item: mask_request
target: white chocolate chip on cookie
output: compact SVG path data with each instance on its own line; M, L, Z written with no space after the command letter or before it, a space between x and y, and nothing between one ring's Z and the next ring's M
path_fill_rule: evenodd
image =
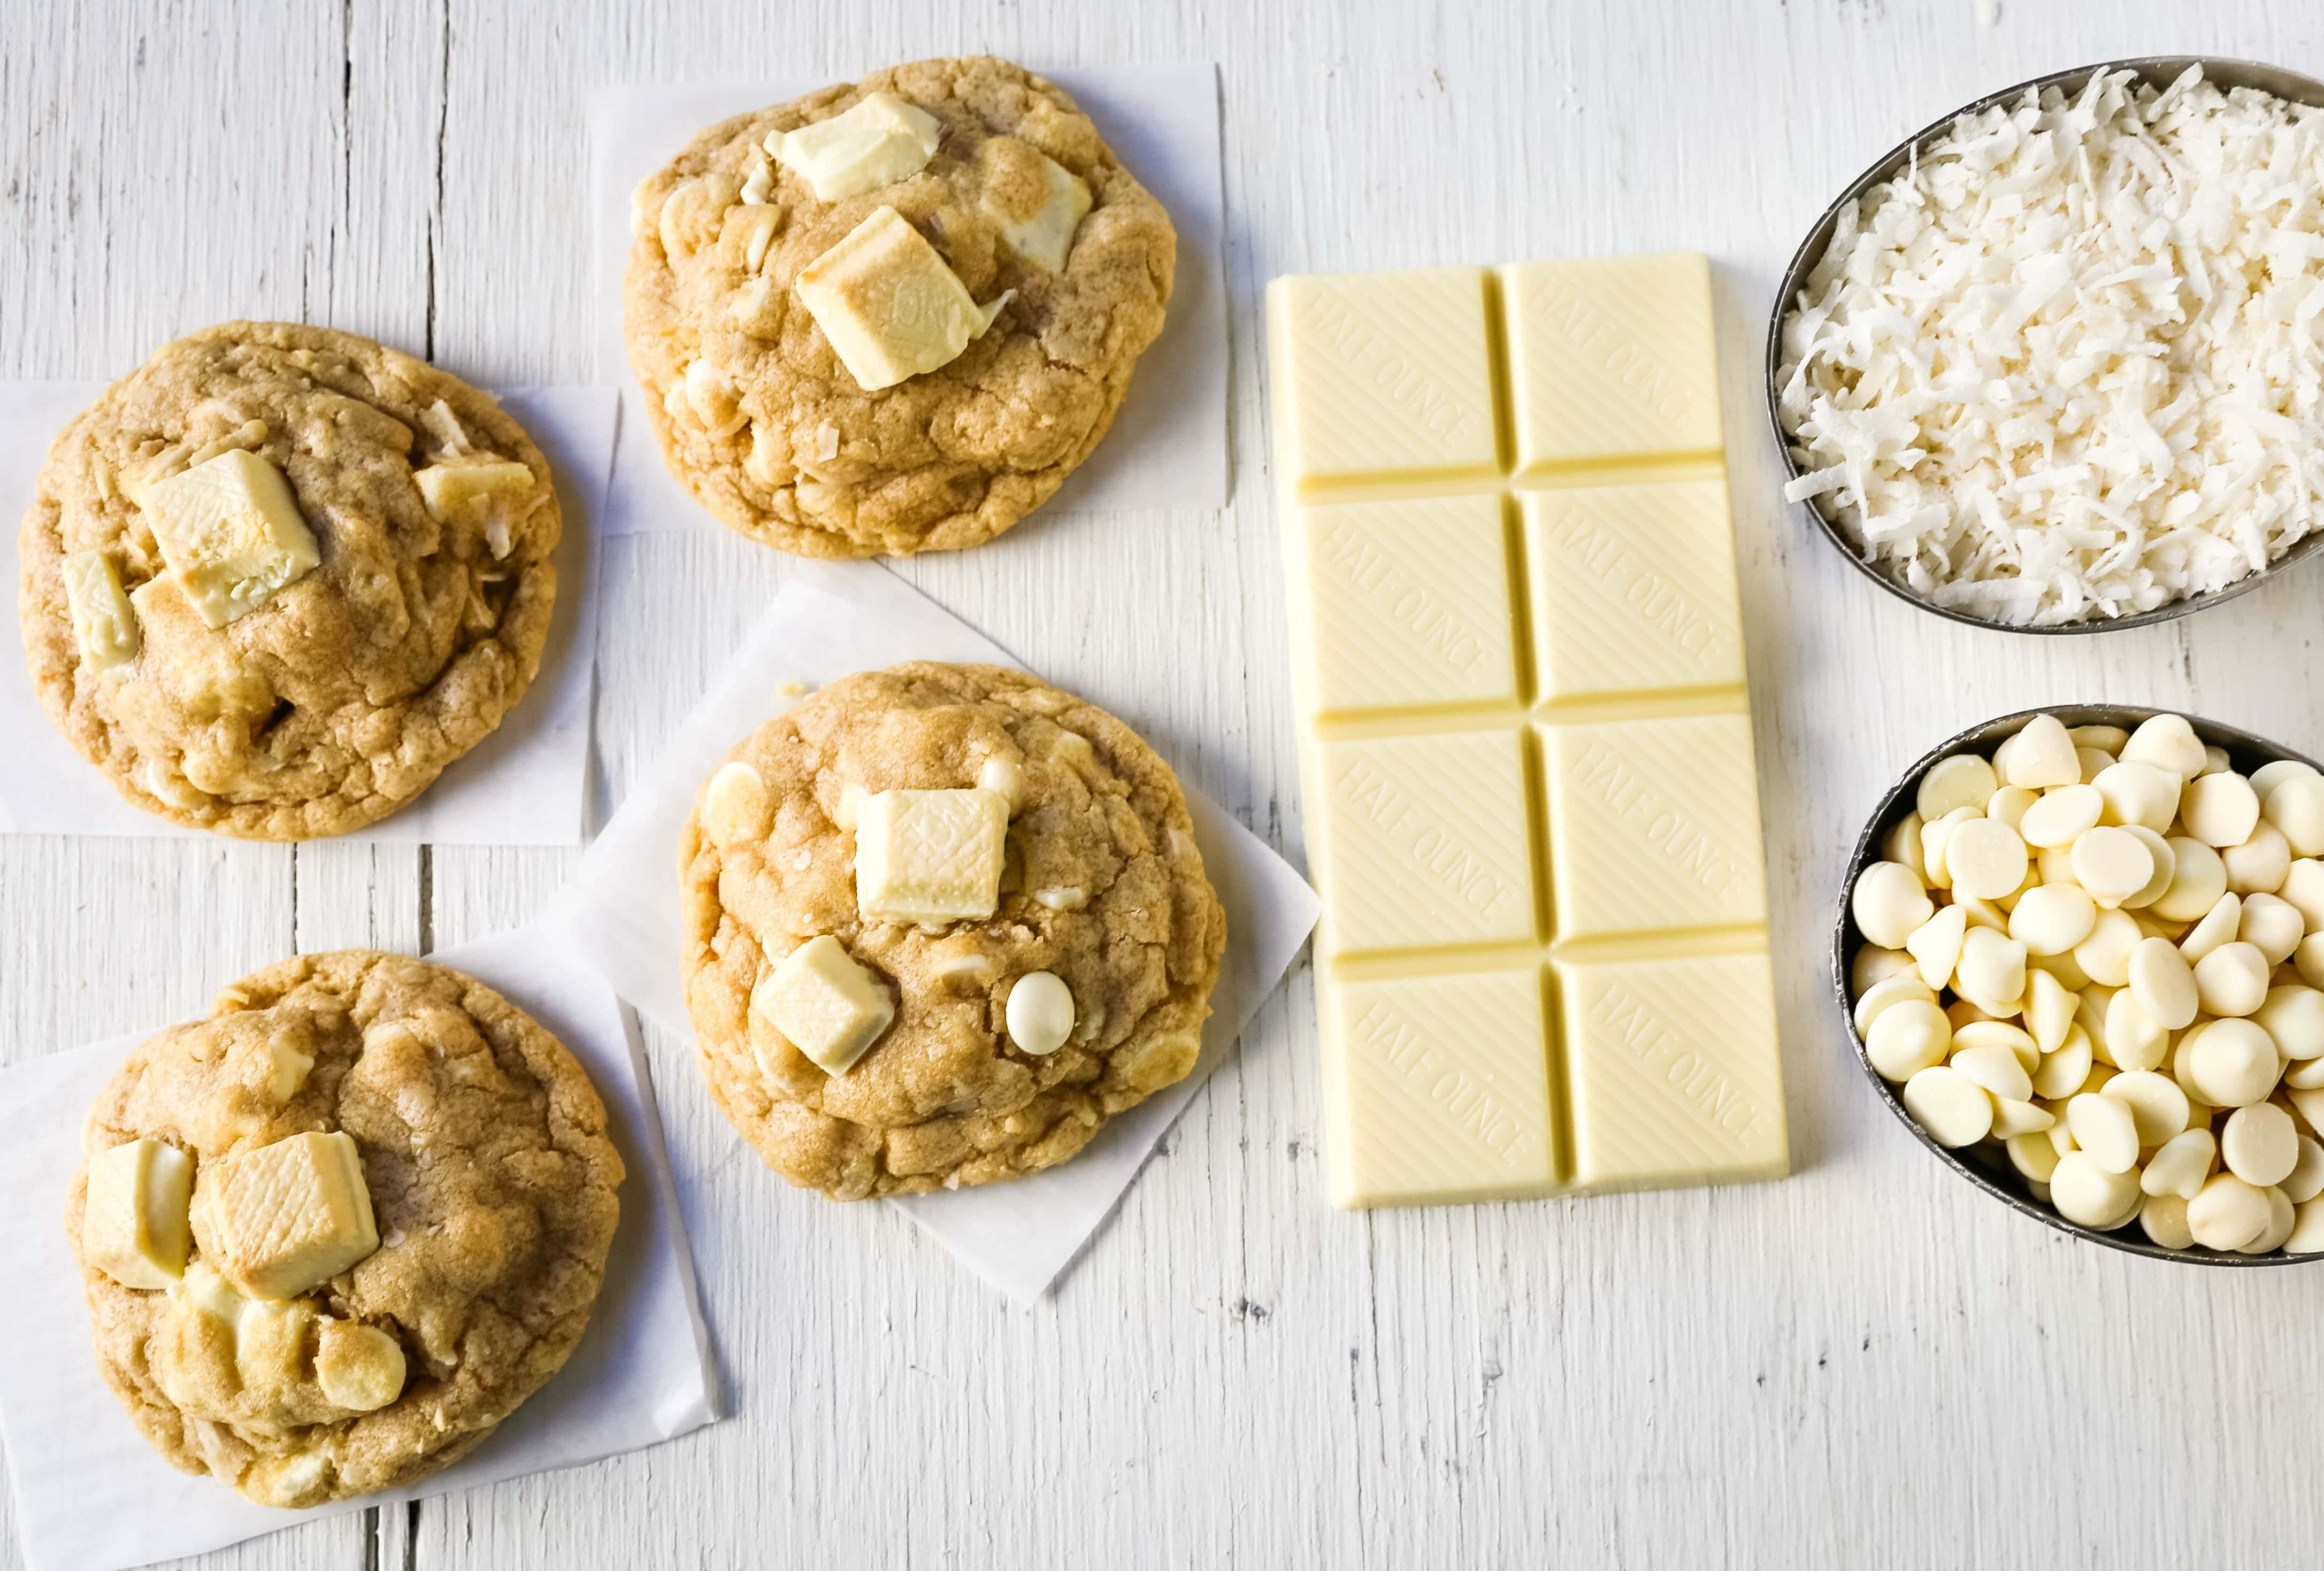
M724 850L766 839L771 826L771 809L762 777L752 765L737 760L720 767L704 788L701 822L712 842Z
M1047 971L1036 971L1020 978L1010 988L1005 1012L1009 1038L1024 1052L1039 1057L1054 1052L1068 1040L1075 1024L1075 1006L1070 988L1061 978Z

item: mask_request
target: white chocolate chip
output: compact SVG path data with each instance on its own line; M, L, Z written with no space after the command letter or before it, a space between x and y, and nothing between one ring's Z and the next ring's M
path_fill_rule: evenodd
M2187 1201L2175 1194L2150 1195L2143 1200L2139 1211L2141 1227L2150 1241L2163 1248L2184 1249L2193 1245L2193 1236L2187 1221Z
M1904 948L1914 958L1922 981L1932 989L1942 989L1950 984L1965 941L1969 917L1961 906L1955 905L1942 907L1908 935Z
M2107 1171L2085 1151L2076 1150L2061 1157L2050 1181L2052 1204L2066 1219L2094 1229L2107 1230L2124 1224L2135 1214L2142 1199L2135 1172Z
M2272 988L2253 1019L2268 1034L2283 1057L2294 1061L2324 1060L2324 993L2307 986L2291 984Z
M2076 885L2043 883L2026 889L2010 912L2008 932L2034 956L2053 956L2070 951L2089 936L2098 918L2098 907L2089 894Z
M2121 1072L2107 1082L2098 1095L2123 1103L2130 1111L2134 1121L2136 1144L2139 1148L2157 1148L2185 1132L2191 1107L2185 1093L2171 1078L2145 1070Z
M1904 1107L1939 1144L1953 1148L1973 1144L1990 1134L1994 1105L1984 1089L1963 1074L1946 1067L1933 1066L1916 1072L1904 1083L1901 1095Z
M2133 950L2145 937L2129 914L2116 910L2100 913L2089 936L2073 949L2073 958L2093 981L2113 988L2126 984L2128 962Z
M714 773L703 790L702 824L713 843L723 850L765 840L771 826L771 808L762 776L752 765L740 759L727 762Z
M2031 1077L2016 1053L2006 1045L1992 1044L1956 1048L1948 1061L1949 1067L2000 1098L2028 1102L2033 1095Z
M2261 822L2244 843L2220 852L2231 891L2246 896L2257 893L2273 894L2280 889L2290 866L2291 855L2288 841L2272 823Z
M2208 761L2205 747L2183 715L2160 713L2150 717L2133 730L2119 753L2124 761L2145 762L2179 775L2182 780L2191 780L2202 773Z
M2074 1021L2078 1005L2076 994L2049 970L2030 968L2024 1015L2026 1028L2042 1053L2052 1052L2061 1045Z
M1850 961L1850 993L1859 997L1872 987L1892 976L1914 968L1914 963L1911 956L1900 951L1884 949L1876 945L1867 944L1858 948Z
M2166 891L2148 907L2155 916L2170 921L2192 922L2206 914L2227 890L2226 867L2216 850L2190 836L2171 836L2166 842L2176 858L2176 867Z
M1055 1052L1071 1036L1075 1022L1075 1006L1069 986L1053 973L1037 970L1019 978L1010 988L1004 1009L1010 1040L1024 1052L1039 1057Z
M2272 967L2282 965L2295 953L2304 935L2304 920L2297 908L2270 894L2257 891L2239 902L2238 938L2257 947Z
M2081 778L2075 741L2061 722L2051 714L2039 714L2011 739L2006 776L2009 786L2034 788L2076 785Z
M2058 1050L2043 1057L2033 1078L2036 1096L2052 1099L2071 1096L2084 1085L2092 1068L2093 1050L2090 1036L2078 1024L2069 1031L2066 1041Z
M2031 1181L2046 1184L2053 1174L2061 1155L2045 1130L2006 1137L2006 1149L2012 1166Z
M2150 1195L2172 1194L2183 1199L2192 1199L2210 1174L2217 1153L2217 1141L2208 1127L2191 1127L2164 1142L2147 1164L2140 1181L2143 1191Z
M1853 1023L1859 1037L1867 1036L1878 1015L1893 1005L1911 999L1935 1005L1935 994L1914 969L1904 972L1873 986L1858 996L1853 1010Z
M2219 945L2197 962L2192 970L2202 1011L2219 1016L2246 1016L2257 1012L2267 997L2270 968L2264 955L2254 945L2240 941Z
M2024 945L1987 928L1971 927L1965 937L1955 973L1955 988L1962 997L1997 1016L2015 1012L2024 990L2026 968Z
M2227 1171L2211 1177L2189 1203L2187 1222L2194 1240L2210 1249L2236 1251L2257 1237L2266 1229L2273 1210L2262 1190Z
M2238 1107L2264 1100L2278 1081L2282 1065L2273 1043L2265 1031L2248 1019L2226 1019L2208 1023L2200 1034L2182 1040L2178 1049L2194 1093L2209 1107Z
M1868 866L1858 876L1851 897L1851 911L1859 930L1868 941L1886 948L1902 949L1911 933L1935 913L1920 877L1912 868L1895 861L1877 861Z
M1905 1082L1922 1071L1942 1062L1950 1046L1953 1030L1944 1013L1931 1000L1898 999L1873 1016L1865 1034L1867 1057L1877 1072L1893 1082Z
M2200 1006L2200 996L2193 974L2181 953L2164 938L2143 938L2129 957L2127 984L2140 1008L2152 1019L2167 1029L2181 1030L2191 1023Z
M2310 1135L2299 1135L2297 1138L2298 1155L2292 1171L2277 1185L2295 1205L2303 1205L2324 1190L2324 1144Z
M2076 882L2100 905L2118 907L2126 898L2142 891L2154 874L2156 861L2146 844L2120 827L2097 826L2085 831L2072 842L2071 865Z
M2091 784L2103 801L2103 822L2119 825L2136 823L2163 833L2176 817L2184 783L2174 774L2150 764L2135 761L2112 765L2101 771Z
M2275 1185L2292 1174L2300 1159L2299 1137L2289 1113L2272 1102L2262 1102L2239 1107L2227 1118L2219 1136L2220 1153L2228 1171L2254 1187L2264 1188Z
M2126 1070L2153 1070L2163 1062L2170 1048L2170 1032L2145 1012L2129 988L2116 991L2107 1003L2102 1031L2108 1056L2117 1068Z
M2030 1034L2016 1024L1997 1020L1972 1021L1954 1027L1952 1047L1956 1053L1963 1050L1997 1047L2006 1049L2030 1077L2042 1061L2041 1050Z
M1980 817L1965 820L1956 827L1947 842L1946 859L1953 887L1958 893L1997 901L2015 895L2025 878L2029 864L2026 842L2008 825Z
M2135 1119L2129 1104L2099 1091L2080 1093L2067 1099L2066 1121L2078 1150L2087 1153L2091 1161L2109 1174L2135 1174L2139 1149Z
M2314 857L2324 852L2324 778L2311 774L2292 774L2281 780L2270 793L2264 810L2266 819L2283 835L2294 857Z
M1924 822L1935 822L1960 807L1980 808L2000 786L1992 764L1976 754L1960 754L1939 761L1924 776L1917 787L1915 807Z
M1024 783L1022 768L1015 759L996 755L985 758L979 767L977 785L1001 796L1009 803L1012 813L1024 804Z
M2191 966L2222 945L2236 939L2242 921L2242 900L2230 891L2223 896L2180 942L2180 951Z
M2249 782L2243 776L2230 772L2204 775L2185 786L2179 812L2190 835L2214 848L2230 848L2243 844L2255 829L2259 816L2259 801Z

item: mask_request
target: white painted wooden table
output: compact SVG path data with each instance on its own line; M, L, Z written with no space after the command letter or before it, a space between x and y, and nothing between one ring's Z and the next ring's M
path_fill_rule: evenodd
M1782 260L1831 193L1900 134L1960 102L2042 70L2132 53L2209 51L2324 69L2324 10L2304 0L2012 0L1981 30L1971 0L1534 0L1466 6L1060 0L484 5L467 0L134 5L123 0L0 0L0 376L118 375L169 335L233 314L306 318L371 333L499 384L592 378L583 97L593 84L817 70L837 78L900 60L989 48L1035 65L1215 59L1222 69L1238 491L1224 515L1053 518L907 575L1019 652L1130 719L1261 834L1296 849L1299 831L1264 404L1260 293L1273 273L1686 247L1714 256L1796 1176L1775 1187L1357 1216L1323 1204L1312 1007L1304 968L1274 1000L1052 1300L1011 1308L882 1208L834 1208L780 1189L716 1116L676 1040L651 1045L734 1419L656 1451L463 1497L300 1529L203 1562L255 1567L903 1566L2290 1566L2317 1562L2324 1267L2238 1274L2168 1268L2073 1244L1982 1199L1909 1142L1856 1077L1822 990L1821 948L1843 850L1882 786L1927 743L1975 719L2037 702L2099 697L2184 706L2315 749L2324 740L2315 668L2324 574L2313 568L2210 615L2096 640L2031 640L1955 629L1877 593L1784 509L1757 381L1760 332ZM0 1056L9 1060L199 1011L217 985L293 950L363 943L422 951L510 926L540 908L574 864L572 852L10 840L0 843ZM610 550L598 730L606 792L618 798L780 579L775 556L733 538L660 537Z

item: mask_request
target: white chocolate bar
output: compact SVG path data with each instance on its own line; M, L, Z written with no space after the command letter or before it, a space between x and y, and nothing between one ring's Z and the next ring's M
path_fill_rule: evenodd
M1455 1202L1763 1179L1788 1171L1757 793L1705 259L1680 255L1276 280L1268 291L1270 365L1311 869L1325 904L1315 945L1332 1200L1341 1207Z

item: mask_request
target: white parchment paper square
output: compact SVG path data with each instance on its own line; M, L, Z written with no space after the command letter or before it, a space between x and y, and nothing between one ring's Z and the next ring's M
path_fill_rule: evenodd
M0 1438L5 1438L20 1542L31 1571L104 1571L201 1553L311 1520L515 1478L641 1448L704 1426L715 1419L706 1332L648 1070L612 994L553 920L428 957L479 978L535 1016L579 1058L601 1095L627 1172L604 1288L586 1333L566 1366L466 1459L415 1486L293 1512L256 1505L214 1479L177 1472L149 1445L103 1382L95 1360L85 1296L62 1221L88 1107L146 1030L0 1070L0 1257L10 1274L0 1311Z
M1204 63L1038 70L1071 94L1128 168L1167 209L1179 236L1174 289L1162 334L1139 362L1129 392L1105 439L1042 509L1043 513L1141 510L1218 510L1230 493L1227 404L1229 340L1223 265L1223 203L1216 67ZM625 405L613 473L609 533L722 527L667 473L650 423L636 407L637 392L622 335L622 282L632 243L629 197L636 184L681 151L699 132L722 119L814 92L828 82L798 76L733 86L632 86L600 88L589 97L594 243L598 269L599 379L622 387Z
M515 711L414 802L379 823L339 838L355 843L577 845L584 838L597 610L597 550L618 412L617 393L607 386L506 390L499 401L543 449L557 479L564 530L554 555L559 594L540 675ZM0 771L0 833L213 839L133 806L73 749L45 712L32 689L19 639L0 653L0 734L11 739ZM103 382L0 382L0 590L13 606L16 591L18 523L33 497L37 474L54 435L105 390Z
M853 673L916 658L1021 666L1006 651L884 569L867 564L803 564L776 598L762 621L680 729L651 775L635 786L590 850L569 892L577 932L617 992L666 1032L692 1041L681 982L681 900L675 848L698 786L733 743L798 701L780 690L794 682L811 690ZM1315 895L1279 856L1201 792L1187 792L1197 843L1226 914L1229 938L1198 1063L1188 1078L1106 1124L1081 1155L1052 1170L1003 1183L891 1200L972 1269L1007 1293L1026 1300L1040 1295L1104 1223L1163 1133L1229 1051L1304 943L1319 912Z

